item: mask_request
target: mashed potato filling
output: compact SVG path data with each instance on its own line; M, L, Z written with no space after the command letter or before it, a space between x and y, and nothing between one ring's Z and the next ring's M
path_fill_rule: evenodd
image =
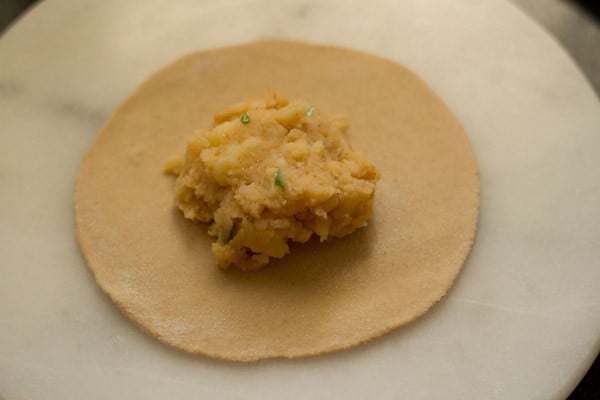
M289 101L273 92L268 92L259 98L253 98L226 108L214 115L214 124L210 129L200 131L188 140L184 158L170 161L165 169L177 175L175 187L175 203L188 219L212 224L208 233L217 238L211 247L217 263L222 268L233 266L243 270L257 269L268 263L271 257L282 258L288 253L290 241L305 243L315 234L322 242L331 237L342 237L365 225L371 213L375 186L378 176L376 168L359 153L352 150L346 136L347 122L343 117L329 117L308 102L300 100Z

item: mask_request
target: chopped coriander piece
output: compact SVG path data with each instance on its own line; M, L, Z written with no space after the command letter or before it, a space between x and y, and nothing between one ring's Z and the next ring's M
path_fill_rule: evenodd
M250 116L246 113L243 113L240 118L240 121L245 125L249 123L251 119L250 120Z
M313 106L310 106L307 111L306 114L309 118L310 117L314 114L315 110Z
M274 181L276 186L278 186L283 189L284 187L283 177L282 173L280 169L278 169L275 174Z

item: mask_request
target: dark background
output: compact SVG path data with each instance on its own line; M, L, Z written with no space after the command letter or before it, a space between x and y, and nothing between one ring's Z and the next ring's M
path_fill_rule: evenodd
M597 94L600 93L600 0L511 0L518 6L547 29L566 49L576 61L595 89ZM600 400L600 363L598 356L591 368L567 400ZM37 0L0 0L0 35L30 6Z

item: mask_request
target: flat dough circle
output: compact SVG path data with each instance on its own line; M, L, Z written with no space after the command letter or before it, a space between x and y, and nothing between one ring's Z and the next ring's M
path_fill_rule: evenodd
M274 357L300 357L351 347L381 335L422 315L447 292L464 262L474 240L479 202L479 180L476 159L460 124L444 104L418 77L398 64L370 55L339 48L278 41L268 41L189 54L155 74L121 105L100 132L84 160L78 178L75 199L77 237L84 256L100 287L127 316L152 336L183 351L224 359L248 361ZM305 99L327 112L348 116L350 143L375 163L382 175L375 194L374 213L368 226L343 239L292 246L291 254L258 272L222 271L215 266L206 225L188 222L172 203L174 179L162 172L166 159L183 152L185 140L197 129L209 126L214 112L221 107L261 93L268 87L291 99Z

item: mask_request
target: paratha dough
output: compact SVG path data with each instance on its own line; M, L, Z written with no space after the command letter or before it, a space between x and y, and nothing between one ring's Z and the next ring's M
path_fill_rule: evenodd
M127 316L152 336L183 351L224 359L248 361L274 357L295 357L318 354L357 345L407 323L424 313L447 292L464 262L474 240L479 200L479 181L476 160L460 124L444 104L419 78L398 64L366 54L338 48L277 41L268 41L190 54L154 75L122 104L100 132L84 160L78 178L75 199L77 237L86 260L100 287ZM162 172L165 160L181 151L185 139L198 127L208 126L219 105L229 104L269 88L293 98L311 99L318 107L348 116L350 143L377 164L381 177L376 190L373 216L368 226L343 239L300 245L288 256L255 273L215 269L205 226L184 220L172 203L173 179Z

